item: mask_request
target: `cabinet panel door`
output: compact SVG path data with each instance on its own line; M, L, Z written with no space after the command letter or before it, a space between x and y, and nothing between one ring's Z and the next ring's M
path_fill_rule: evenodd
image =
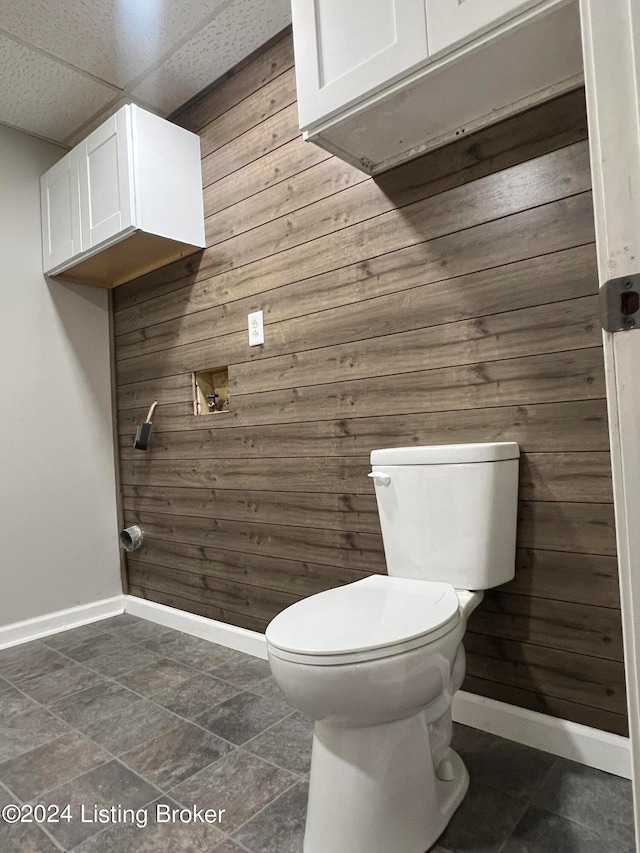
M82 244L82 251L90 249L131 227L134 222L133 204L134 200L132 142L130 112L128 108L120 110L90 135L78 146L79 156Z
M304 128L351 104L366 94L380 88L427 59L426 25L424 0L347 0L292 0L292 8L300 127Z
M77 156L74 149L49 170L41 179L41 198L43 241L43 267L46 273L81 251L80 211Z
M458 44L471 39L527 9L538 4L541 0L426 0L428 40L430 56L449 50Z

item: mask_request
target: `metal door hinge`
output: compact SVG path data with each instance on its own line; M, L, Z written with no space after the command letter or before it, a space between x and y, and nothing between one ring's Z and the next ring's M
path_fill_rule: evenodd
M611 332L622 331L629 331L640 327L640 273L611 279L604 283L600 289L600 300L599 307L601 324L604 330Z

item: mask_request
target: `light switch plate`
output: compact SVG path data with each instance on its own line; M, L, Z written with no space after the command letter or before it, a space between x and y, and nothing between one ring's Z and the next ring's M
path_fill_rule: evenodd
M261 310L248 314L248 325L249 345L254 346L264 344L264 336L263 311Z

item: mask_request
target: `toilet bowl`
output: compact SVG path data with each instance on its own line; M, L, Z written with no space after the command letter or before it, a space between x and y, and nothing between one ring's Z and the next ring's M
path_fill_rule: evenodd
M439 836L467 790L468 778L465 768L450 748L451 734L450 703L464 676L464 651L461 643L468 614L482 599L482 593L458 592L447 584L375 576L307 598L276 617L267 630L269 659L273 675L291 705L315 721L311 776L304 853L389 853L423 853Z
M304 853L424 853L439 837L466 793L469 776L460 758L451 748L451 701L465 674L465 657L462 643L468 617L482 599L483 590L513 577L518 447L513 443L391 449L372 453L374 479L389 575L377 575L303 599L276 616L265 631L271 672L291 705L315 721ZM496 525L494 512L503 513Z

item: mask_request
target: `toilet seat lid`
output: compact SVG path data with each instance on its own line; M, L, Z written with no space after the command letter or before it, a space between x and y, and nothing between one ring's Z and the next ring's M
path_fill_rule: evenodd
M457 623L459 618L459 602L455 589L449 584L375 575L359 581L308 597L289 607L274 618L267 628L266 635L268 643L276 649L298 655L322 656L345 655L400 645L419 638L435 633L441 636L447 623Z

